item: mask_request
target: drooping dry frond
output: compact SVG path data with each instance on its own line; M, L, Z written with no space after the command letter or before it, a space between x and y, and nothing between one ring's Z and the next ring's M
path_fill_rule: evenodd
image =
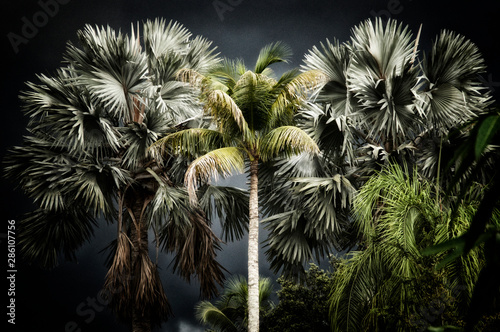
M129 305L129 301L132 297L130 281L132 275L130 255L131 251L131 245L130 240L124 232L119 232L116 244L116 249L111 266L107 272L103 288L109 297L110 305L113 309L119 315L123 317L127 317L130 310Z
M162 321L166 321L172 314L172 310L163 288L161 280L159 275L157 266L152 262L147 253L142 252L139 256L135 266L134 279L131 280L134 297L129 305L136 307L136 314L141 314L145 317L150 316L153 324L159 325Z
M161 236L161 241L167 251L175 252L174 264L173 267L185 280L190 281L192 276L195 274L201 285L201 293L203 297L212 297L218 294L217 285L222 285L224 278L224 268L216 261L217 250L220 250L220 241L211 230L208 224L208 221L201 210L197 209L190 213L189 217L190 223L190 227L183 229L176 228L174 224L170 223L165 229Z

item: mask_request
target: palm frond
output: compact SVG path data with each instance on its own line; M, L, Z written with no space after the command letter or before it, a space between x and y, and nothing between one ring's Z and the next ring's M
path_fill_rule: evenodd
M156 141L151 147L162 155L165 153L165 149L169 148L174 154L180 154L195 158L210 151L223 147L228 139L224 134L219 131L205 128L192 128L179 131L168 135Z
M348 264L343 264L335 271L332 291L330 295L330 314L332 326L341 331L361 331L366 324L365 318L370 309L370 303L374 293L374 289L373 284L382 279L383 275L381 261L376 252L370 248L362 252L357 251L350 253Z
M380 79L382 80L394 75L396 76L401 74L406 63L410 62L412 58L414 46L408 26L403 27L403 24L393 20L389 20L385 23L381 18L376 18L374 24L372 20L367 20L353 28L351 42L352 43L353 55L350 79L356 81L357 77L370 76L376 80Z
M288 60L291 56L292 52L289 46L282 42L278 42L269 44L262 48L257 59L254 72L260 74L269 66L274 63L284 62L288 62Z
M319 149L316 143L302 130L294 126L282 126L284 127L279 127L272 130L263 137L260 144L261 157L263 161L268 161L282 154L288 157L292 155L306 152L308 153L315 154L319 153Z
M239 79L247 70L244 63L242 59L231 60L229 59L225 59L209 74L212 78L220 82L227 91L226 91L230 96L233 93L234 87Z
M80 49L69 43L65 58L71 64L78 75L77 84L85 85L95 99L100 101L114 117L121 117L127 122L133 121L135 112L134 99L144 102L142 94L150 85L147 79L147 63L138 43L127 36L116 32L108 26L107 28L93 28L88 24L85 29L78 32L79 40L82 45Z
M422 69L424 73L419 96L426 107L424 111L432 124L441 127L450 128L460 122L466 121L481 112L489 103L489 95L480 81L479 75L484 72L486 68L482 57L476 45L459 34L449 31L443 30L435 41L429 55L423 58Z
M193 161L186 172L185 179L185 183L187 187L190 199L193 204L196 204L197 198L195 193L196 187L202 183L207 183L212 178L217 179L219 175L223 177L227 177L235 170L243 173L245 165L245 159L244 152L239 147L226 147L211 151Z
M53 145L64 147L75 153L84 154L88 152L103 155L115 152L120 148L120 136L107 115L107 111L97 104L93 102L92 97L87 89L76 86L71 83L76 76L66 69L60 69L54 77L39 76L40 84L29 83L30 90L23 93L21 97L24 103L24 112L31 117L29 125L33 131L50 133L53 138Z
M209 325L213 328L217 329L217 331L237 332L238 330L234 323L225 315L223 311L215 306L215 305L208 301L200 301L195 307L196 317L201 323L205 325Z
M401 167L393 165L374 175L360 190L354 201L354 212L355 222L363 239L362 245L365 250L356 252L344 263L336 274L336 279L331 298L331 307L332 321L341 330L358 330L375 327L386 314L387 308L393 308L402 318L398 321L391 321L393 330L404 331L408 330L408 316L419 315L418 307L424 298L436 296L422 289L429 278L440 287L445 294L456 291L461 279L468 285L477 278L477 271L473 272L481 260L477 252L455 266L450 266L446 272L438 273L432 269L434 261L422 257L421 250L430 244L453 235L456 230L450 223L450 214L442 210L443 205L436 197L435 187L418 177L416 170L409 172ZM452 307L445 310L455 310L466 307L471 294L469 288ZM464 218L458 228L463 230L470 221ZM433 287L430 292L437 291Z
M257 74L251 71L246 71L239 79L234 88L232 98L241 110L244 117L251 131L258 131L266 128L270 115L270 107L275 98L272 92L273 87L276 81L262 74Z
M59 262L58 255L63 254L65 259L76 261L76 252L81 246L92 238L93 234L93 230L96 225L93 216L80 207L67 208L57 212L44 209L39 209L27 215L19 223L19 235L18 244L20 253L27 262L38 264L46 268L54 268Z
M197 209L192 211L185 217L189 218L189 227L178 228L174 223L167 223L160 234L160 240L164 249L175 254L173 269L185 280L190 281L193 274L199 280L202 297L212 297L218 294L217 285L222 285L224 278L224 268L216 261L217 250L220 250L220 241L213 233L209 226L204 214L201 210Z
M249 127L241 109L235 101L226 93L220 90L213 90L206 96L205 103L205 112L213 117L220 131L230 133L238 133L245 140L250 140L251 135Z
M248 291L248 284L246 278L237 274L225 282L222 296L213 304L207 301L202 301L196 305L195 310L197 318L205 325L217 331L241 331L246 329L248 324L248 311L247 307ZM269 309L270 303L269 299L272 293L272 283L270 278L259 277L259 305L261 310Z
M211 219L217 216L221 223L222 227L222 237L224 241L229 241L240 240L248 229L248 207L249 195L247 190L234 187L217 186L213 185L208 185L200 188L199 200L200 206Z
M192 35L182 24L172 21L166 22L166 20L158 18L154 20L147 20L144 24L144 40L145 50L149 58L157 59L170 52L177 53L183 52L188 48L189 40Z
M280 126L294 124L294 117L299 109L304 106L309 92L325 82L325 77L320 70L312 70L300 73L298 69L296 69L285 73L275 85L273 88L272 93L278 94L275 100L272 104L269 120L269 128L274 128Z

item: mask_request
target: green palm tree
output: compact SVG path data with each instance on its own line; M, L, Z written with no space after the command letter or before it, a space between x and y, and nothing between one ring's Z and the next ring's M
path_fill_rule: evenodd
M302 153L318 153L318 148L315 142L302 130L294 126L294 116L298 108L302 106L307 96L307 90L322 81L322 75L317 71L309 71L301 73L296 69L286 72L277 80L272 77L272 71L269 67L272 63L286 62L291 53L290 49L283 43L278 42L264 47L259 54L254 71L248 70L242 61L226 61L209 75L204 75L193 70L183 70L178 75L201 90L201 100L204 104L205 114L210 117L211 123L201 128L186 129L169 135L156 143L156 150L182 154L195 158L187 169L185 179L192 205L197 206L196 186L201 183L205 183L219 175L226 177L234 171L243 172L247 169L250 178L248 263L249 305L248 330L259 331L258 282L259 271L258 262L259 230L258 172L260 163L270 161L277 156L286 157Z
M296 124L317 141L321 151L316 159L298 157L276 163L262 174L263 182L269 184L263 201L267 203L271 217L263 221L269 231L267 254L272 258L272 266L276 271L283 267L303 272L303 266L314 257L323 258L333 250L342 251L352 246L356 239L352 226L350 211L353 195L367 180L372 173L391 162L417 166L420 173L431 179L441 174L440 182L443 186L451 181L452 173L441 171L451 158L461 138L446 136L458 126L484 112L491 101L488 91L482 86L479 75L485 71L485 64L477 48L472 42L453 32L443 31L436 38L429 52L422 57L418 48L419 35L414 39L409 28L393 20L383 21L379 19L373 21L368 20L353 28L351 40L344 43L328 41L312 48L304 57L303 71L320 70L326 77L326 82L311 95L309 107L302 109Z
M483 252L477 248L446 266L438 272L432 268L439 258L431 259L422 255L421 251L430 245L443 242L462 234L466 231L477 208L477 202L464 200L461 205L454 220L448 204L444 202L436 187L419 176L416 170L410 171L397 165L391 165L372 177L360 190L353 203L355 222L362 240L360 249L350 253L348 258L340 264L335 272L330 300L330 313L332 323L337 331L405 331L425 328L431 325L456 323L459 317L463 318L470 302L474 286L484 262Z
M147 331L169 318L171 309L160 280L157 267L148 254L149 245L148 230L154 231L157 253L159 249L174 253L174 270L189 281L193 275L200 280L202 296L213 296L224 279L222 268L215 259L220 241L211 231L207 218L215 213L224 214L223 228L226 236L240 238L246 229L247 217L232 210L245 211L248 194L233 188L206 186L200 193L200 205L193 210L181 180L186 168L183 160L165 156L162 160L155 159L148 151L148 147L170 131L174 131L202 115L202 109L197 99L198 92L187 84L176 79L177 70L187 67L203 74L219 62L210 42L200 37L192 38L190 32L179 23L157 20L144 22L142 30L143 37L139 38L139 27L127 35L107 27L88 27L78 32L79 46L69 43L64 56L65 64L53 76L39 75L40 83L28 83L30 90L23 94L24 109L30 120L24 145L14 147L6 159L6 175L17 181L26 194L36 202L38 209L20 222L19 247L25 259L50 267L57 265L59 254L74 260L76 250L91 238L100 218L117 224L117 239L111 244L110 263L104 286L110 296L110 306L121 319L131 325L133 331Z
M210 331L223 331L230 332L247 331L248 321L248 286L246 278L240 276L236 276L227 281L222 296L214 304L208 301L202 301L196 305L195 309L197 318L205 325L210 326ZM272 293L272 284L270 278L259 278L259 304L260 312L268 310L271 306L270 297Z
M500 248L500 215L500 194L497 189L500 184L498 169L498 162L500 155L497 147L500 140L500 114L498 106L465 124L473 129L467 130L463 144L457 149L451 163L447 164L447 170L457 166L453 181L448 184L447 192L451 197L457 192L458 201L481 183L481 190L478 195L479 205L473 216L469 229L464 234L426 249L423 253L428 255L448 253L435 268L440 269L469 252L473 247L484 247L485 253L485 264L475 285L470 307L466 319L465 331L480 329L479 325L500 324L500 318L491 320L484 317L499 312L498 300L500 293L499 281L497 275L500 269L499 250L494 248ZM460 205L452 206L454 215L459 215Z

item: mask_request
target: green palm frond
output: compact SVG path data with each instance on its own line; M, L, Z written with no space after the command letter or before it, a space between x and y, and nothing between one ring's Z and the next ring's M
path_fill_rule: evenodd
M220 90L213 90L206 96L205 103L205 111L212 116L220 131L230 134L231 133L240 133L239 135L245 140L250 140L251 136L249 126L239 105L226 93Z
M358 331L363 330L366 325L365 318L369 312L370 308L370 301L374 295L374 290L372 285L383 278L381 259L371 247L362 252L358 251L349 253L348 263L344 263L335 271L332 291L330 295L330 315L332 324L338 331Z
M197 199L195 191L197 186L207 182L211 179L217 179L219 175L223 177L227 177L235 170L241 173L244 171L245 165L245 153L241 148L235 147L225 147L211 151L206 154L199 157L191 163L186 172L185 179L185 183L187 187L191 202L196 204Z
M215 305L208 301L200 301L195 307L196 317L202 324L206 325L210 325L212 329L216 329L217 331L232 332L237 332L238 330L234 323L225 315L223 311L215 306Z
M267 161L279 156L280 155L284 155L288 157L292 155L303 153L317 154L319 153L319 149L316 143L302 130L294 126L282 126L274 129L268 132L261 140L260 146L261 152L261 157L263 161Z
M276 93L277 95L271 107L269 122L269 128L273 128L285 125L291 125L295 123L295 116L299 108L304 107L308 94L318 86L324 84L325 77L320 70L312 70L300 73L298 69L295 69L288 72L284 73L274 87L271 93Z
M386 320L388 310L396 311L400 317L400 321L391 321L392 329L400 331L408 331L408 317L419 315L418 306L424 298L436 295L426 294L423 288L429 278L440 287L445 294L456 292L459 285L468 285L456 299L456 304L445 310L462 310L467 307L470 299L470 284L477 280L478 271L473 269L481 267L481 256L479 251L472 252L470 256L439 273L432 268L436 261L427 259L421 254L421 250L429 245L451 237L456 232L464 231L470 222L469 218L464 216L455 227L451 224L450 213L443 209L443 202L436 198L436 188L424 180L420 179L416 170L409 172L401 167L394 165L386 168L369 179L354 199L354 211L355 223L363 240L362 245L364 250L353 253L335 274L335 284L331 296L331 308L332 320L339 330L359 330L377 327L378 322ZM469 209L469 202L464 202L462 207Z
M170 134L155 142L151 147L154 150L158 150L163 155L167 147L172 150L176 154L182 154L187 156L196 158L212 150L224 147L228 139L224 134L219 131L205 128L190 128Z
M247 71L240 77L235 86L232 98L241 110L246 122L251 131L259 131L264 129L269 120L270 114L270 106L275 98L271 92L275 82L274 80L262 74L258 74L251 71Z
M254 71L255 73L260 74L264 72L264 70L274 63L284 62L288 62L288 59L292 56L292 52L289 46L282 42L278 42L269 44L262 48L257 59Z
M248 286L246 278L242 276L236 275L229 279L225 284L222 296L214 303L206 301L202 301L197 304L195 308L196 318L203 324L210 327L213 331L243 331L247 329L247 308ZM272 293L272 283L270 278L259 277L259 303L261 311L269 308L270 304L269 300Z
M227 89L228 94L232 94L234 90L234 87L239 79L247 70L244 63L241 59L232 60L228 59L224 59L210 74L212 78L222 83L220 89Z

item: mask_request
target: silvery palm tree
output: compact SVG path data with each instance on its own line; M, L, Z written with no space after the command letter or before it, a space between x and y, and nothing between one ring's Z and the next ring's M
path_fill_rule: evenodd
M351 40L345 43L327 41L319 47L314 47L305 55L303 71L318 70L326 75L326 84L318 88L310 99L309 107L300 110L297 126L303 129L318 142L321 152L316 159L296 157L288 161L277 162L265 175L265 182L273 185L264 199L273 211L272 216L264 221L270 232L268 254L273 257L273 267L277 270L284 267L294 267L297 272L303 272L303 265L315 256L324 258L332 249L343 250L355 241L349 209L354 194L375 170L380 170L389 162L417 166L422 174L429 178L439 177L439 167L443 168L452 157L458 142L447 135L466 121L482 113L491 102L488 91L483 86L479 75L485 71L485 64L476 46L464 37L450 31L443 31L438 35L429 52L419 59L418 42L419 34L414 39L409 28L396 21L366 20L353 28ZM440 182L451 181L451 174L441 172Z
M53 76L39 75L39 83L28 83L29 90L22 95L24 110L30 119L23 145L12 148L6 160L6 172L39 207L20 223L19 246L24 258L54 268L60 254L71 259L79 247L92 238L93 230L103 219L117 224L117 237L111 246L111 260L104 287L109 296L110 306L121 319L131 325L133 331L150 331L152 326L160 324L170 316L171 308L163 289L156 265L149 256L149 234L154 234L158 258L158 249L174 253L174 270L187 280L195 276L199 279L203 296L211 296L217 294L217 287L224 279L222 268L215 259L220 241L212 232L207 218L216 213L225 214L224 236L241 236L246 227L247 217L232 210L245 211L247 196L242 190L207 185L200 193L200 205L194 210L189 204L187 192L183 186L182 177L185 171L185 161L169 156L157 161L147 148L167 133L184 127L202 115L202 109L197 99L197 91L187 84L176 79L178 69L187 68L204 74L219 61L210 42L200 37L192 38L191 33L180 24L157 19L143 23L141 38L139 26L127 35L107 27L86 27L78 32L79 46L68 42L64 65Z
M259 327L258 283L259 277L258 255L259 241L259 201L258 197L259 175L259 167L264 163L278 157L288 157L299 153L313 154L318 152L317 144L302 130L295 126L295 113L304 104L308 90L321 82L323 75L317 71L308 71L301 73L295 69L284 73L279 79L275 79L269 66L275 63L286 62L291 53L289 47L280 42L265 46L260 52L253 71L247 69L242 61L227 60L207 76L194 70L186 69L179 74L184 80L199 88L201 92L201 100L204 104L205 113L211 121L205 127L182 130L162 138L155 144L157 152L179 153L194 159L188 167L185 178L192 205L197 206L196 189L198 185L218 176L226 177L234 171L243 172L247 171L250 178L248 264L248 331L258 331Z

